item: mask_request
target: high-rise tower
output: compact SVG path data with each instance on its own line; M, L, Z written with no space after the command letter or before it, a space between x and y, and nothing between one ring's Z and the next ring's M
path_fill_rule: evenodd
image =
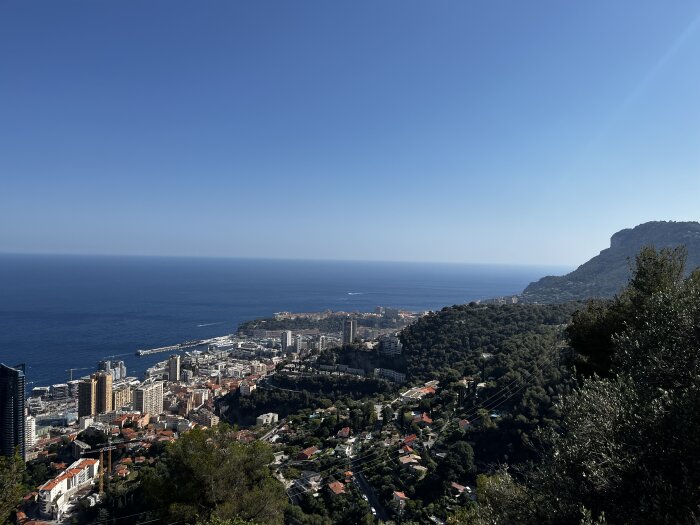
M168 364L168 379L171 381L180 381L181 370L180 365L180 355L174 354L169 357Z
M355 319L348 318L344 320L343 331L343 343L349 344L354 342L356 335L357 323Z
M25 416L24 412L25 392L25 383L24 364L13 368L0 363L0 454L6 456L12 456L18 446L20 455L24 458L25 454Z
M108 412L113 409L112 404L113 377L111 371L107 371L103 372L97 372L90 377L95 380L95 410L97 414Z
M144 414L149 413L152 417L163 412L163 382L146 382L134 390L133 395L133 399L134 409Z
M285 330L280 333L281 345L281 349L282 353L287 353L292 345L292 332L289 330Z
M96 415L96 387L97 383L93 375L92 377L81 380L78 386L78 417L91 416Z

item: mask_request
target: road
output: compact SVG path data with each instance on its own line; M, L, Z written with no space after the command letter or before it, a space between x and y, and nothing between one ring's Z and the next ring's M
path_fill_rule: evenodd
M362 492L367 496L369 504L375 509L379 520L384 522L389 521L391 516L380 502L371 486L362 472L357 472L355 475L355 479Z
M259 439L262 441L267 441L273 437L285 423L285 419L284 418L281 420L270 430L262 437Z

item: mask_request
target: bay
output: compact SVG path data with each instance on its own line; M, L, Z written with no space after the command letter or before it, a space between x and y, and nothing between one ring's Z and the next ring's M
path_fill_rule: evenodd
M29 255L0 255L0 361L11 365L26 363L28 387L66 382L70 368L80 368L75 377L89 373L102 358L125 360L130 375L141 376L147 367L167 357L165 353L139 358L134 355L137 350L233 333L243 321L283 311L306 312L330 309L337 311L371 311L378 305L417 311L431 310L475 300L520 293L528 283L545 275L565 273L569 268L553 267L420 263L147 257Z

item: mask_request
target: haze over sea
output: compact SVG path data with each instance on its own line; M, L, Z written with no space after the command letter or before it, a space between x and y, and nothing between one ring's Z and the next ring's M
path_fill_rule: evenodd
M380 305L416 311L430 310L480 299L519 293L530 282L544 275L564 273L568 268L552 267L415 263L183 258L30 255L0 255L0 361L11 365L26 363L28 387L66 382L69 368L88 368L75 372L75 378L89 373L101 359L111 356L125 361L129 374L141 377L146 368L170 355L166 353L140 358L134 355L137 349L164 346L190 340L233 333L241 322L281 311L307 312L324 310L369 311Z

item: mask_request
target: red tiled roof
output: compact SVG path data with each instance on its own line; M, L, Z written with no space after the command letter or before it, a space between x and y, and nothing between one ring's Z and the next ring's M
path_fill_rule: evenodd
M336 495L344 494L345 492L345 488L343 484L343 483L337 481L335 482L329 483L328 488Z
M319 449L318 448L314 446L315 447L310 447L301 451L299 454L300 457L304 457L308 459L316 453L317 453Z

